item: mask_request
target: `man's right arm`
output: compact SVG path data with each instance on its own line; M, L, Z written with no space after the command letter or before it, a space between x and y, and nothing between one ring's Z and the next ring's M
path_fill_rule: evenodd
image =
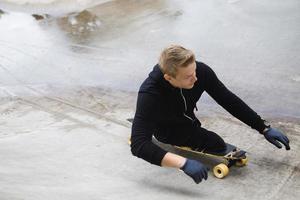
M154 96L144 93L139 93L138 97L136 113L133 121L131 139L131 150L132 154L149 162L156 165L166 167L171 167L180 169L186 174L192 178L198 185L203 179L207 180L207 167L198 161L184 158L184 157L166 151L158 146L152 142L152 135L156 128L159 107L156 104L157 100Z
M152 142L152 135L156 128L158 112L157 98L150 94L140 92L138 96L136 112L133 122L132 128L131 143L131 150L134 155L143 159L149 162L160 166L167 167L181 168L186 162L186 158L166 151L162 149Z
M131 141L131 150L132 154L149 162L156 165L160 166L162 165L162 161L167 151L161 148L152 142L152 136L157 127L157 118L159 114L158 101L155 95L142 92L139 92L137 102L136 111L133 122L132 126Z
M176 154L175 154L168 152L169 153L165 154L164 158L162 159L161 166L166 167L178 168L179 169L183 167L187 159L183 157Z

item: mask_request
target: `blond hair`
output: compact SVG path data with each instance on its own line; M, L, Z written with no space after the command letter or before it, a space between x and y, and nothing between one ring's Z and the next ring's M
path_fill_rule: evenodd
M163 50L160 55L159 61L159 65L161 70L164 74L167 74L175 78L177 74L177 71L178 67L186 67L190 64L194 62L195 62L195 56L193 52L179 45L171 45Z

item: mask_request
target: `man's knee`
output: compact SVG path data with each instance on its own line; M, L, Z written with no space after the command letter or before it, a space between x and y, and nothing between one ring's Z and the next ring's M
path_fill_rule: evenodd
M226 144L222 137L215 133L210 131L207 132L209 132L209 136L206 139L206 145L204 146L208 147L206 149L210 151L217 152L221 152L226 150Z
M221 152L226 150L226 144L224 140L219 136L218 140L215 146L215 151L217 152Z

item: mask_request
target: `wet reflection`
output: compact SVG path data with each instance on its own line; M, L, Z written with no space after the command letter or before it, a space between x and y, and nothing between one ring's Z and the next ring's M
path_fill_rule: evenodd
M61 18L57 19L58 26L64 31L62 32L66 32L69 37L73 40L77 42L82 43L87 40L91 36L93 32L99 30L101 23L100 19L94 14L89 11L85 10L79 13L73 13Z
M223 82L249 104L259 110L272 113L292 115L299 115L299 111L295 108L299 107L299 86L300 79L299 62L299 9L294 1L284 2L273 4L267 1L244 1L213 1L147 0L141 1L121 0L107 2L90 8L84 7L77 12L60 12L58 16L50 12L53 7L36 12L24 13L8 11L1 6L0 17L0 84L5 85L43 84L54 85L87 85L137 91L140 84L157 61L158 55L162 48L171 43L179 43L195 51L197 59L206 63L212 67ZM202 99L206 104L211 102L208 97Z
M151 20L152 17L155 21L158 15L165 14L161 11L165 6L165 0L156 0L152 1L148 0L141 2L142 1L118 0L116 1L111 1L97 6L83 11L78 13L67 14L67 16L57 19L58 25L73 41L81 43L89 42L91 38L95 37L105 39L116 37L124 33L128 27L132 24L142 20L146 17L149 18L146 20ZM181 14L177 12L175 15Z

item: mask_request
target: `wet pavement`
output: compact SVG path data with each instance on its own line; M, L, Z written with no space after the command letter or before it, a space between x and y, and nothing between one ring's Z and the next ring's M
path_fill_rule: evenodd
M79 12L66 12L61 5L58 10L52 8L34 6L23 9L17 6L0 3L0 153L0 199L8 200L29 199L114 199L120 198L137 199L218 199L298 199L300 195L299 167L300 105L300 53L300 3L295 0L281 2L265 1L178 1L174 0L136 1L124 1L109 1L96 6L89 7ZM132 156L127 141L131 126L125 119L133 117L138 87L156 63L160 50L171 43L179 43L193 50L198 59L210 65L225 84L275 127L284 131L291 140L291 151L278 150L270 144L260 135L230 116L207 95L199 102L197 115L205 127L222 135L226 141L234 144L249 152L249 164L242 168L232 168L228 177L221 180L214 178L211 171L207 181L198 185L194 184L190 178L177 170L156 167Z

